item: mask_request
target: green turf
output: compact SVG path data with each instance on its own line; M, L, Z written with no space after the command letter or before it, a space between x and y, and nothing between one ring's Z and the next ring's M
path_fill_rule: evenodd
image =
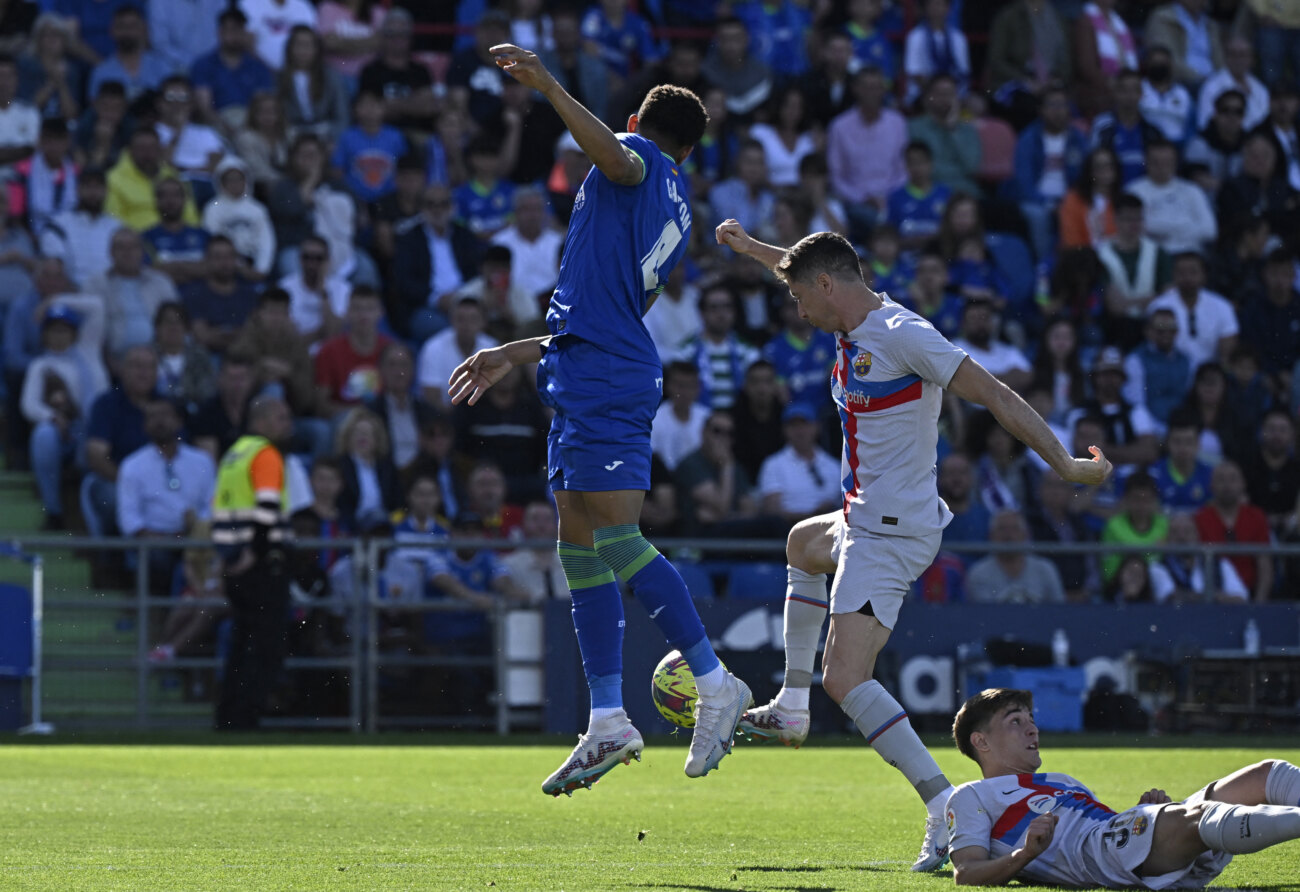
M6 806L4 846L0 848L0 890L468 890L808 890L945 890L953 887L950 873L915 876L907 870L919 843L923 815L909 787L865 747L744 748L707 779L689 780L682 775L685 737L653 742L642 763L618 768L594 789L556 800L541 795L538 783L568 751L566 746L389 745L192 745L150 746L10 744L0 757L0 799ZM1047 768L1076 774L1116 809L1132 804L1140 791L1158 785L1180 798L1208 780L1270 754L1300 761L1300 750L1052 747L1047 740ZM1234 861L1219 886L1300 890L1300 841ZM938 757L955 782L972 778L971 765L946 749Z

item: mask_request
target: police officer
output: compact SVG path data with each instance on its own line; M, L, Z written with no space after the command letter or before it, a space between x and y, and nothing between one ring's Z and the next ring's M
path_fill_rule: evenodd
M290 599L285 544L287 536L287 486L283 457L276 444L288 440L293 419L285 402L277 397L260 396L251 403L247 420L248 434L237 440L222 458L218 470L213 515L213 539L224 560L227 595L231 606L232 625L229 652L216 711L215 727L219 730L255 730L278 677L285 653Z

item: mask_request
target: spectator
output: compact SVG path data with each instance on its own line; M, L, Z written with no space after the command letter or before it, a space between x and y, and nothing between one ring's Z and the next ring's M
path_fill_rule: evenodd
M584 51L581 24L582 12L576 8L558 7L550 11L552 43L549 47L527 47L536 51L543 66L555 76L561 87L601 120L605 120L609 104L610 86L606 68L599 58ZM680 52L679 47L690 47L687 51L694 55L694 66L698 77L700 53L694 45L681 42L673 45L673 51ZM656 75L660 73L657 67L648 68L646 74ZM635 106L639 108L641 96L632 98ZM639 80L628 84L629 88L639 85ZM645 87L645 93L651 88L652 84Z
M379 28L378 52L376 58L360 71L360 90L377 93L383 97L385 120L401 130L421 130L427 127L428 119L438 108L433 91L431 74L412 56L412 17L406 9L394 6L388 9ZM461 88L460 77L449 71L447 84L454 104L461 104L457 91Z
M1267 514L1271 528L1277 533L1282 533L1288 515L1293 511L1300 493L1300 460L1295 456L1296 440L1296 420L1285 410L1278 408L1267 412L1260 427L1257 446L1250 461L1244 465L1248 499Z
M1107 455L1122 475L1156 460L1159 451L1158 428L1154 419L1142 403L1130 404L1122 393L1126 373L1121 352L1116 347L1104 347L1094 360L1092 370L1092 398L1085 401L1078 411L1080 416L1087 415L1100 418L1107 427L1106 438L1109 445Z
M811 10L798 4L768 4L758 0L749 0L736 5L733 13L744 22L750 34L750 52L771 68L779 81L787 82L805 75L810 67L807 49L807 34L812 27L814 15Z
M1148 603L1155 599L1151 576L1151 562L1148 556L1134 554L1122 558L1115 574L1106 585L1105 596L1106 600L1119 604L1136 603Z
M155 664L167 664L177 657L196 656L201 646L210 643L214 624L225 615L229 605L225 602L225 590L221 562L213 547L185 548L182 557L181 585L178 604L169 610L159 637L160 643L149 652L148 659ZM207 540L211 537L210 524L196 523L187 534L191 538ZM203 599L210 603L195 603Z
M58 118L46 118L41 123L37 151L13 165L14 179L3 188L7 202L6 219L12 217L17 221L25 221L29 232L40 233L56 212L76 210L77 176L76 167L69 155L70 139L66 121Z
M1246 36L1236 35L1227 40L1224 56L1224 67L1218 69L1202 83L1198 96L1197 127L1204 129L1217 107L1218 97L1229 90L1237 91L1243 95L1244 128L1252 130L1269 116L1270 98L1268 89L1250 73L1254 62L1254 51L1250 41Z
M491 137L479 136L465 150L470 176L468 181L453 191L456 218L481 240L487 241L510 225L514 185L501 177L502 173L511 166L503 161L506 155L514 153L517 149L506 150ZM518 127L510 131L517 138Z
M1068 544L1093 541L1093 537L1081 515L1081 501L1075 487L1063 479L1050 468L1040 474L1035 509L1028 518L1033 541L1045 544ZM1070 603L1082 603L1089 600L1092 592L1096 591L1096 570L1090 557L1082 554L1062 553L1049 553L1045 556L1055 565L1063 587L1066 601Z
M68 276L76 283L81 284L106 271L111 264L110 245L113 234L122 226L120 221L104 213L106 192L104 173L96 169L84 169L77 180L77 210L56 212L38 236L40 253L44 256L61 259Z
M915 250L936 235L952 193L948 186L935 182L933 176L933 154L928 143L914 139L906 147L904 154L907 178L904 184L889 194L887 201L887 221L896 229L904 247ZM931 0L931 2L946 6L948 0Z
M733 16L719 19L715 27L713 47L702 66L702 73L708 82L721 88L725 96L725 107L730 116L745 119L753 115L769 96L773 86L773 72L761 59L749 53L750 35L745 23Z
M1040 95L1039 120L1027 126L1017 139L1015 157L1015 190L1020 209L1027 222L1036 256L1041 262L1051 256L1056 240L1052 224L1070 185L1076 182L1083 164L1086 147L1086 136L1071 125L1069 99L1063 87L1047 87Z
M710 192L710 202L713 208L715 225L727 219L735 219L748 230L758 230L771 218L775 202L775 194L771 191L763 145L755 140L746 140L741 146L736 161L736 175L716 184Z
M192 322L194 338L204 347L219 354L224 352L257 306L257 291L252 284L240 276L240 262L234 245L226 236L217 235L210 239L205 250L205 276L188 284L181 294L182 303Z
M1147 174L1129 185L1127 190L1142 200L1144 208L1145 233L1170 254L1200 250L1218 236L1218 226L1214 213L1204 192L1191 182L1176 176L1177 151L1173 143L1150 143L1146 150Z
M378 35L388 8L374 0L326 0L318 6L318 30L325 44L327 66L341 76L349 88L349 92L355 94L361 71L374 59L379 43Z
M108 214L127 226L138 231L147 230L160 222L154 198L156 185L161 179L172 178L180 179L180 174L165 158L160 137L154 128L140 125L133 132L126 150L107 174L108 197L104 208ZM195 224L200 221L192 199L188 194L183 217L186 223Z
M742 388L730 411L736 429L745 431L745 437L733 443L734 453L749 480L757 480L764 461L781 449L785 442L781 414L785 405L778 387L775 370L769 362L759 358L746 369Z
M467 281L477 274L481 249L479 242L467 228L452 219L453 201L449 188L434 184L425 191L421 225L414 226L398 235L396 256L392 276L393 303L392 322L396 331L417 343L422 343L446 326L451 297Z
M510 249L503 245L488 245L483 252L479 275L456 291L456 299L472 298L479 301L485 314L487 332L495 339L504 342L545 333L542 304L536 295L529 294L512 275L514 265Z
M1110 242L1116 234L1115 204L1121 193L1118 158L1113 151L1104 147L1094 148L1084 159L1082 167L1058 209L1059 247L1066 249L1086 247L1097 249Z
M1296 122L1300 109L1300 92L1295 87L1279 86L1271 97L1269 118L1257 128L1257 132L1270 137L1276 150L1278 167L1286 172L1288 183L1292 189L1300 190L1300 136L1297 132Z
M162 303L178 301L177 288L166 275L144 265L144 250L141 236L132 230L123 228L114 233L110 246L111 265L108 270L90 279L86 286L87 291L103 299L106 316L106 346L110 355L118 355L130 347L151 343L154 338L152 320Z
M1225 543L1271 545L1272 539L1268 519L1263 510L1250 502L1246 495L1245 480L1240 468L1234 461L1226 460L1215 467L1211 479L1211 499L1194 515L1201 542L1210 545ZM1230 555L1228 559L1256 603L1270 600L1274 581L1273 556L1266 552L1255 555Z
M1178 146L1183 144L1194 127L1195 115L1194 99L1188 89L1175 80L1171 53L1167 47L1148 40L1143 67L1144 79L1139 107L1144 118L1159 128L1165 139Z
M799 163L817 150L817 144L809 124L807 101L802 91L797 86L789 85L775 92L767 105L768 122L754 124L750 129L750 138L761 145L767 165L770 186L799 186Z
M407 141L398 130L383 124L383 100L377 93L361 92L353 101L353 115L355 124L343 131L335 147L331 163L349 191L359 202L368 203L378 201L395 190L397 161L408 151Z
M424 342L418 357L418 381L423 398L431 405L440 409L449 407L447 388L452 373L459 364L478 351L496 346L498 342L485 333L486 315L482 302L478 298L466 296L458 299L452 312L451 325Z
M481 461L472 467L466 477L466 495L464 511L480 519L480 535L485 534L490 538L504 540L515 540L521 537L523 512L521 506L507 501L507 479L500 466L488 461Z
M299 335L292 320L290 295L281 288L271 288L259 295L257 308L242 327L229 351L248 358L254 363L254 392L261 393L272 391L288 405L293 415L295 439L310 441L312 455L319 455L327 451L328 432L325 423L318 418L318 395L314 386L313 365L306 343Z
M343 485L339 498L339 509L346 523L363 534L375 531L388 525L390 516L401 508L401 493L397 470L390 456L387 436L379 419L364 407L355 407L347 411L335 439L335 453L342 471Z
M927 320L944 336L950 338L957 337L961 330L966 304L961 295L951 288L948 265L935 247L931 246L922 250L916 262L915 272L905 292L898 298L899 302ZM876 289L881 291L881 282L877 279Z
M968 44L964 33L949 22L951 7L949 0L925 0L923 20L908 32L905 43L904 69L907 79L905 102L909 105L914 103L932 77L942 73L956 80L959 92L964 95L970 81L971 73Z
M344 332L324 342L315 357L315 378L325 416L332 418L378 393L380 388L378 368L379 358L391 339L378 331L383 315L382 304L377 291L360 285L352 291L344 321Z
M1225 181L1218 195L1217 209L1220 216L1230 227L1257 215L1266 217L1274 231L1280 233L1289 231L1300 208L1300 194L1289 185L1284 167L1279 162L1279 157L1272 141L1266 133L1255 132L1247 138L1242 149L1240 174ZM1231 239L1238 234L1231 229L1227 229L1224 234Z
M704 425L711 411L698 402L701 387L699 368L693 363L683 360L676 360L665 364L663 390L665 399L657 411L652 425L651 440L652 453L671 471L675 471L683 458L698 449L702 442Z
M0 188L0 314L4 313L15 300L33 289L31 274L36 266L36 253L35 246L27 230L15 224L8 212L10 203L8 191Z
M1215 100L1213 116L1198 134L1190 140L1185 153L1186 165L1202 165L1206 171L1196 179L1212 198L1218 193L1220 185L1228 179L1241 173L1242 154L1246 133L1242 126L1242 117L1245 107L1245 95L1234 89L1220 92Z
M782 329L763 347L762 358L771 364L775 373L779 396L782 404L797 402L808 404L818 411L830 407L830 395L826 383L835 362L836 348L834 336L815 328L805 319L801 317L793 301L783 301L780 310Z
M839 481L840 463L817 445L818 417L814 407L801 403L792 403L785 408L781 415L786 444L782 449L764 460L758 475L758 494L762 497L762 513L782 517L789 525L811 516L834 510L842 504L842 494Z
M1111 91L1112 100L1109 111L1097 115L1092 122L1092 146L1110 148L1118 159L1121 184L1126 186L1145 174L1145 153L1147 145L1166 138L1160 129L1145 118L1140 108L1143 92L1142 75L1130 67L1116 73Z
M1235 347L1225 368L1227 388L1225 402L1232 410L1234 435L1229 444L1233 457L1243 461L1249 452L1249 445L1253 438L1249 432L1257 431L1265 412L1276 403L1268 381L1260 370L1258 355L1252 344L1242 342Z
M490 393L473 405L459 405L453 410L457 448L461 452L464 465L486 461L506 469L507 498L514 503L522 504L534 498L545 497L544 476L547 463L547 434L549 418L523 369L510 372L492 388L502 392L493 398Z
M210 234L208 230L187 224L184 218L187 196L185 186L178 178L161 178L154 186L155 202L160 222L141 233L151 267L169 278L178 286L182 287L204 275L204 254Z
M1124 193L1115 198L1115 237L1097 247L1096 254L1105 274L1103 326L1107 341L1123 348L1131 348L1140 341L1143 320L1153 299L1165 290L1171 279L1172 263L1167 252L1142 233L1145 227L1145 208L1143 200L1130 193Z
M235 6L245 14L256 53L271 70L278 71L285 60L285 48L291 37L293 28L303 26L314 30L317 24L317 10L308 0L240 0Z
M978 457L975 464L976 487L982 501L992 514L1005 509L1022 510L1028 506L1033 495L1035 479L1040 470L1030 463L1023 445L998 424L990 412L978 411L968 418L963 443L969 453Z
M1149 567L1153 599L1158 603L1172 603L1176 604L1206 601L1212 589L1218 603L1240 604L1249 600L1250 594L1228 558L1216 557L1212 564L1208 555L1189 552L1165 554ZM1180 511L1170 515L1167 541L1168 545L1199 546L1201 542L1195 518L1190 512Z
M369 209L369 216L372 227L372 249L380 266L390 270L396 247L397 234L419 225L423 196L427 178L424 160L418 154L409 153L398 159L394 179L394 191L375 202Z
M1207 16L1207 0L1176 0L1154 10L1147 21L1144 33L1144 40L1148 46L1160 46L1169 49L1174 79L1191 90L1203 82L1225 64L1218 23Z
M972 461L965 453L951 452L938 463L938 492L953 516L943 533L943 548L949 548L949 543L964 542L974 543L988 541L992 515L977 494ZM968 567L984 555L978 552L964 551L959 553L963 563Z
M676 358L695 363L700 370L701 390L699 401L704 405L715 410L724 410L731 407L742 384L745 371L758 357L757 350L740 339L736 332L737 300L735 293L726 283L719 281L703 288L700 300L700 309L704 324L703 332L683 347Z
M144 538L180 538L185 536L197 521L210 521L216 478L216 466L206 453L181 441L182 412L175 404L165 398L154 398L145 403L143 430L149 442L122 459L116 482L116 525L122 536ZM174 572L181 556L178 551L154 548L150 551L149 574L151 591L156 595L170 595Z
M102 3L91 0L55 0L40 7L78 23L75 51L79 58L98 61L112 52L113 45L110 35L111 24L115 13L120 7L133 5L130 0L114 0Z
M6 459L13 462L10 467L26 469L30 429L21 406L21 397L26 371L43 349L41 326L41 315L46 304L55 296L75 290L64 273L63 262L56 257L40 257L34 263L31 287L16 296L6 309L3 336L0 352L4 364L5 450Z
M582 35L586 42L586 52L602 60L615 81L626 80L634 71L659 59L663 54L663 49L655 39L647 21L638 14L629 10L627 0L601 0L588 10L582 21ZM741 54L748 45L748 35L746 31ZM716 28L720 30L727 21L718 21ZM736 24L744 27L737 18Z
M871 66L879 68L892 83L895 79L896 69L893 49L887 36L879 25L883 19L884 4L879 0L850 0L846 5L848 20L844 27L852 42L854 59L861 66Z
M651 88L663 84L670 84L687 88L703 99L712 116L716 110L725 119L725 94L702 75L704 48L693 40L675 40L669 46L667 55L658 62L644 67L620 88L613 81L584 98L583 104L602 120L610 120L620 127L630 114L636 114ZM589 61L597 66L592 73L604 81L609 80L607 70L601 59L582 50L582 35L579 27L575 52L584 60L582 68L590 70ZM560 12L557 8L555 36L557 54L569 39L561 29ZM598 114L591 102L591 97L604 108L604 115ZM557 72L549 63L547 55L540 55L548 70ZM705 95L711 90L716 90L716 98L712 100ZM610 89L615 91L606 102L605 98ZM584 80L582 90L585 94L588 88ZM565 86L565 81L557 74L557 78ZM697 142L696 151L700 151L701 145ZM566 90L577 97L566 85Z
M380 356L380 393L366 401L365 406L378 417L388 436L393 462L401 472L410 469L418 454L420 430L437 416L437 410L419 395L416 389L414 360L409 348L401 342L390 342Z
M1090 117L1111 107L1112 89L1120 72L1137 68L1138 63L1136 39L1125 21L1115 10L1116 0L1095 0L1084 5L1082 13L1072 24L1072 48L1074 64L1074 91L1084 115Z
M1148 304L1148 311L1152 313L1160 309L1170 309L1174 314L1178 328L1174 346L1188 356L1194 368L1212 360L1226 361L1237 342L1238 328L1237 316L1232 304L1223 297L1205 289L1205 263L1201 255L1193 251L1185 251L1174 256L1172 272L1173 287Z
M443 542L449 537L441 489L436 476L417 468L405 487L405 510L402 518L394 527L392 536L399 545L430 545ZM389 552L384 571L388 600L407 601L420 597L426 580L440 569L444 550L415 547L399 547ZM337 460L328 459L324 462L339 474L340 492L342 483L341 466Z
M1056 317L1047 322L1033 362L1032 388L1042 390L1051 395L1051 412L1046 420L1057 425L1064 424L1071 413L1085 403L1085 378L1081 363L1077 332L1073 323L1066 317Z
M1142 402L1162 429L1169 424L1172 412L1182 401L1190 387L1192 364L1187 355L1177 348L1178 320L1171 308L1153 310L1146 322L1146 339L1125 359L1124 368L1126 379L1123 392L1124 398L1131 403Z
M326 66L322 41L314 29L314 24L298 24L291 29L284 47L284 58L276 76L276 92L284 112L290 135L295 138L304 133L311 133L327 144L332 143L348 127L349 109L347 89L338 74Z
M341 214L342 218L338 225L345 229L353 225L354 206L350 197L333 191L327 182L328 172L323 142L314 134L302 133L293 140L286 174L270 187L267 204L275 231L280 255L278 265L282 273L287 273L296 260L296 252L304 238L312 234L326 236L325 225L335 223L329 218L334 214ZM346 257L350 263L353 254L350 242L342 255L336 252L337 233L330 239L331 255L335 258L336 269L344 274Z
M103 83L116 80L124 85L128 100L134 101L144 93L157 88L172 69L165 57L150 48L150 37L147 23L140 8L133 5L121 5L113 13L110 31L114 52L92 70L88 88L89 95L96 95Z
M1067 602L1061 577L1055 565L1045 558L1023 551L999 551L975 561L967 572L965 582L967 601L974 603L1021 604L1059 604ZM1016 510L1003 510L994 515L990 522L990 541L1010 545L1030 542L1029 527L1023 515Z
M84 412L107 386L108 382L101 363L91 362L77 343L82 317L72 308L55 304L47 306L41 324L42 351L28 367L22 385L21 405L24 418L32 427L28 452L45 515L43 530L57 531L65 528L60 488L64 463L75 457L85 425Z
M1267 217L1252 214L1249 218L1228 225L1216 251L1210 259L1209 286L1214 292L1233 295L1238 308L1263 293L1266 256L1278 243Z
M989 35L987 84L997 103L1008 110L1008 120L1019 130L1032 119L1036 103L1050 83L1071 83L1072 67L1069 39L1063 20L1052 5L1044 0L1018 0L1001 8L992 21Z
M289 311L294 327L308 345L336 335L341 327L341 316L345 314L351 290L345 281L329 276L330 263L329 244L323 239L314 235L306 238L300 245L298 271L282 278L277 286L289 294Z
M554 599L569 599L569 588L554 543L558 538L558 521L555 506L548 500L535 500L525 505L522 525L523 535L526 540L542 540L549 543L543 546L517 549L503 558L502 563L511 578L533 606Z
M97 538L109 535L116 529L116 486L121 461L149 442L144 427L144 408L154 397L158 377L157 358L151 345L130 347L120 361L120 384L96 398L91 408L86 428L85 463L88 472L81 482L82 511L89 533Z
M1138 471L1126 479L1118 512L1107 521L1099 539L1104 543L1134 546L1154 546L1164 543L1168 529L1168 518L1161 510L1156 481L1144 471ZM1124 558L1118 553L1104 553L1100 559L1104 581L1108 584L1113 582ZM1156 558L1153 548L1143 556L1148 562Z
M235 132L234 144L237 154L247 165L254 189L261 195L266 195L273 184L281 179L287 165L289 150L284 110L276 96L268 91L258 91L250 99L244 124Z
M902 254L898 230L890 223L882 223L873 228L867 247L869 256L866 269L871 273L871 287L879 293L887 293L910 308L908 293L913 286L916 275L917 258L909 258ZM947 285L947 264L932 240L920 249L923 255L928 249L937 259L943 270L943 283ZM951 329L954 334L959 324L960 309L959 306Z
M81 115L81 100L86 74L85 65L73 53L76 23L55 13L47 12L38 16L32 27L29 51L17 60L19 77L17 95L36 109L44 120L74 121Z
M753 532L752 522L757 519L759 509L751 480L737 460L733 450L735 430L734 420L726 413L714 410L707 420L700 448L682 459L676 470L683 534L695 536L742 536Z
M213 128L195 121L194 98L190 80L183 75L171 75L163 81L156 106L159 120L155 126L165 156L198 194L200 205L213 192L212 173L226 150L224 141Z
M981 158L981 150L978 134L973 125L961 119L956 84L952 77L937 75L932 80L926 93L924 114L912 119L908 124L909 139L924 142L931 148L935 181L950 188L954 193L961 192L971 195L980 195L980 188L976 180ZM892 146L881 146L881 151L890 151Z
M703 322L699 307L700 288L686 280L685 265L679 264L669 276L662 291L646 313L644 321L659 354L662 363L666 366L687 342L701 333Z
M1295 255L1284 249L1276 249L1269 254L1264 269L1264 291L1248 296L1240 313L1242 340L1257 349L1263 370L1273 381L1272 389L1275 394L1285 394L1292 385L1292 370L1300 356L1300 294L1295 285Z
M215 461L229 449L244 432L248 406L254 395L254 361L252 357L232 352L224 356L217 376L215 394L203 401L191 415L188 426L195 445L209 454Z
M973 359L1013 390L1023 391L1032 379L1032 366L1020 350L1004 342L994 340L994 333L1000 320L989 301L979 300L967 300L963 309L961 335L954 343L969 354Z
M823 127L828 127L835 118L850 110L856 102L855 91L855 77L856 65L853 53L853 45L849 35L841 31L821 31L815 35L814 40L821 50L819 59L814 60L814 69L803 82L803 89L808 101L811 119Z
M85 112L77 122L74 134L74 158L81 167L94 167L107 169L116 163L121 152L129 140L132 126L127 114L127 102L125 89L120 82L110 81L102 85L92 98L91 108Z
M256 94L273 90L274 78L270 68L249 50L248 19L238 7L222 8L217 20L217 39L215 48L208 52L197 55L188 69L195 93L195 104L202 119L212 124L223 122L233 125L244 120Z
M180 302L168 302L159 306L153 318L154 347L158 357L158 377L156 391L160 396L173 402L191 412L216 392L216 368L210 353L198 345L189 334L189 318Z
M524 187L515 191L513 205L513 223L492 237L492 243L508 248L514 263L513 272L515 281L523 293L529 296L532 308L540 308L539 296L548 295L557 281L560 252L564 242L564 235L550 226L544 193L538 187ZM658 300L663 301L662 293Z

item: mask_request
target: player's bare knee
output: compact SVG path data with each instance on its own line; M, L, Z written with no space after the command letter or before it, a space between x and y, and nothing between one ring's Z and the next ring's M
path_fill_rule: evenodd
M816 537L818 532L817 528L809 521L812 519L806 519L794 525L787 536L786 557L789 565L802 571L812 573L817 571L810 566L810 546Z
M824 660L822 685L827 694L836 704L841 703L854 688L872 679L870 668L864 673L859 669L852 668L848 663L842 663L832 660Z

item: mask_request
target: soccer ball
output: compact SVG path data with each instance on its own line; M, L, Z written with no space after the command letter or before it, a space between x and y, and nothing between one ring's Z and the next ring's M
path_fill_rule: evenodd
M652 678L652 699L660 714L671 723L680 727L691 728L695 725L694 706L697 696L697 687L693 673L679 650L672 650L663 658L655 669Z

